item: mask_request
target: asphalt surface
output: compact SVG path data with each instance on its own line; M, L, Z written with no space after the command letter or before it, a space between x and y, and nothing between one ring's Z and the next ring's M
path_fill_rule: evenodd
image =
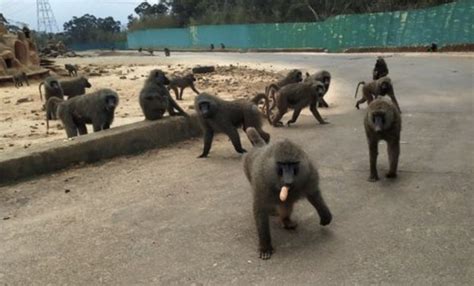
M279 68L328 69L334 77L327 99L331 108L319 111L332 124L320 125L306 113L290 128L264 128L270 131L273 140L290 138L303 147L319 168L322 192L334 216L333 223L321 228L317 214L308 202L302 201L295 208L294 218L299 224L296 231L286 232L273 220L271 225L273 245L277 250L270 261L258 259L256 232L251 212L250 187L243 174L241 160L225 136L218 136L208 159L196 159L203 147L200 139L186 141L169 148L148 152L138 156L120 158L91 166L83 166L9 186L0 188L0 254L0 285L255 285L472 285L474 281L473 164L474 155L473 84L473 56L423 55L394 55L387 60L403 115L401 154L398 179L367 182L369 172L368 151L362 123L366 105L360 110L355 110L354 90L358 80L369 80L375 59L375 55L249 54L178 54L172 61L198 61L202 63L246 63ZM381 176L388 168L385 144L381 143L378 166ZM248 139L242 138L245 148L251 148Z

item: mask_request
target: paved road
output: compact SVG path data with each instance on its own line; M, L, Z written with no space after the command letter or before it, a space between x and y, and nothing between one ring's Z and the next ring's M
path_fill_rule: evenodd
M300 226L295 232L287 232L272 223L272 235L276 252L270 261L262 261L257 258L255 228L251 213L251 195L241 167L241 158L234 153L227 139L220 135L207 161L196 159L202 148L200 139L187 141L170 148L148 152L139 156L120 158L92 166L80 167L0 189L0 217L10 217L0 221L0 285L94 285L98 284L121 285L151 284L156 285L250 285L366 285L370 284L411 285L472 285L474 277L473 170L474 131L473 108L473 58L469 56L394 56L387 59L403 114L402 148L399 179L368 183L368 152L362 126L363 110L355 111L353 94L356 82L369 78L375 57L366 55L254 54L181 54L172 61L192 60L204 63L260 63L288 68L329 69L335 77L328 98L331 109L320 111L332 124L321 126L306 114L291 128L275 129L267 126L275 140L288 137L305 147L320 170L322 191L334 215L333 223L327 227L321 227L315 210L306 202L298 203L294 216ZM379 168L382 173L387 169L386 149L381 145Z

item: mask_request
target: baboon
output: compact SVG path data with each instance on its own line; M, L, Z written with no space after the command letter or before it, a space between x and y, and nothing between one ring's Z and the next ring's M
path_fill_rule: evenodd
M320 225L328 225L332 219L332 215L322 196L319 186L319 177L318 172L306 153L297 145L287 139L266 145L254 128L247 128L247 134L254 147L244 158L243 162L244 172L252 187L253 193L253 212L257 229L259 244L259 254L261 259L265 260L270 259L273 252L270 233L269 216L273 214L276 208L278 212L280 222L285 229L295 229L298 224L290 219L294 203L300 199L305 198L314 206L320 218Z
M373 80L377 80L380 78L387 76L389 73L389 71L386 63L383 57L378 57L376 61L376 63L373 70Z
M46 113L46 125L47 129L46 133L48 134L49 130L49 120L56 120L58 119L57 112L59 104L63 102L65 100L56 97L52 97L50 98L49 98L45 105Z
M214 50L215 46L214 48L214 44L211 43L210 45L210 49L213 50Z
M42 95L41 87L44 85L45 93L45 101L47 102L50 97L57 97L61 99L63 99L64 94L61 85L58 80L53 77L47 77L44 81L39 84L40 99L43 100Z
M272 99L272 104L270 108L268 109L273 110L275 107L276 102L275 99L275 92L287 85L293 83L298 83L302 81L303 81L302 73L300 70L294 69L289 72L283 79L275 83L268 85L265 90L265 94L270 98Z
M142 53L143 49L142 47L139 47L138 50L139 53Z
M174 101L165 85L170 83L164 72L158 69L156 69L151 71L140 93L139 100L140 105L146 119L149 120L156 120L161 119L166 111L172 116L180 115L185 116L189 115Z
M221 45L220 43L221 49L225 49L226 47L222 42Z
M164 48L164 52L166 57L169 57L170 55L170 49L168 48Z
M436 43L432 43L428 49L428 52L437 52L438 48L438 45Z
M18 87L23 86L23 82L25 82L29 87L29 83L27 74L24 72L20 72L12 76L12 79L14 84L16 88L20 88Z
M57 114L64 126L68 138L80 135L87 134L86 124L92 124L94 132L109 129L114 119L114 112L119 102L119 98L117 93L110 89L102 89L87 95L75 97L60 103L57 110Z
M31 33L30 29L26 26L25 25L22 29L23 32L26 38L30 38L31 34Z
M308 73L306 73L306 77L304 81L318 81L323 83L325 88L325 91L323 95L322 95L318 104L318 107L323 107L328 108L329 106L327 102L324 99L325 94L328 92L330 86L331 80L331 75L328 71L324 70L311 75Z
M268 111L267 116L271 122L271 124L276 127L280 127L284 125L280 120L287 112L289 108L294 109L293 117L287 122L288 127L291 123L295 123L303 108L309 106L313 116L317 119L320 124L329 124L320 115L317 109L317 104L320 98L325 93L324 84L318 81L310 81L306 82L289 84L280 89L275 95L275 101L277 109L276 115L271 119Z
M395 178L397 174L398 161L400 152L401 117L396 107L392 103L380 98L381 99L376 99L369 104L364 121L364 125L368 142L370 159L370 176L368 180L372 182L379 180L376 164L377 163L378 149L378 142L384 139L387 143L387 147L389 163L389 170L385 177L390 178Z
M154 55L154 50L150 48L147 50L151 57L152 56Z
M223 132L230 138L235 150L239 153L245 153L246 151L241 145L240 137L237 128L243 127L244 132L248 127L254 127L267 143L270 139L270 135L262 129L262 117L256 105L249 101L240 99L231 101L226 101L207 93L202 93L195 97L194 103L198 118L204 133L204 146L203 151L199 158L207 157L211 148L213 137L215 132Z
M60 81L60 84L63 90L63 94L68 97L68 99L72 98L76 96L82 95L86 93L86 88L91 88L92 86L88 79L82 76L74 79Z
M356 99L360 85L363 85L363 95L362 99L358 100L355 107L359 110L359 105L367 101L369 105L373 100L379 96L383 96L388 95L397 108L400 113L401 113L397 100L394 94L393 86L389 77L383 77L371 82L367 84L363 81L359 82L356 89L355 97Z
M68 72L68 75L72 77L75 76L77 76L77 67L78 69L77 65L67 64L65 64L65 68Z
M199 91L195 88L194 83L196 79L192 73L190 73L182 77L178 77L171 79L169 84L168 86L168 90L173 90L175 94L176 100L182 100L183 92L186 87L190 87L196 94L199 94ZM179 89L179 94L178 91L178 87Z

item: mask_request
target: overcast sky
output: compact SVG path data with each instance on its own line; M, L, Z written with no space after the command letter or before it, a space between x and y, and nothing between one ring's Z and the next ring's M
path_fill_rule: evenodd
M134 8L144 0L49 0L52 9L59 28L61 31L64 23L70 20L74 16L79 17L87 13L99 17L103 18L111 15L115 20L119 20L123 26L127 23L127 16L133 13ZM32 29L37 29L36 0L0 0L0 11L7 19L27 23ZM156 0L148 0L149 4L159 2Z

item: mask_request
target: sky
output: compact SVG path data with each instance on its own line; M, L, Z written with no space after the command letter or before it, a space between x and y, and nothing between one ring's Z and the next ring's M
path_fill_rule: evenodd
M50 5L59 28L61 32L64 23L70 20L75 16L79 17L85 14L91 14L97 17L103 18L111 16L116 20L120 21L122 25L126 25L128 15L133 13L134 8L144 0L49 0ZM0 11L8 20L12 20L28 24L30 28L37 29L37 25L36 0L0 0ZM158 2L157 0L152 0L148 3L153 3Z

